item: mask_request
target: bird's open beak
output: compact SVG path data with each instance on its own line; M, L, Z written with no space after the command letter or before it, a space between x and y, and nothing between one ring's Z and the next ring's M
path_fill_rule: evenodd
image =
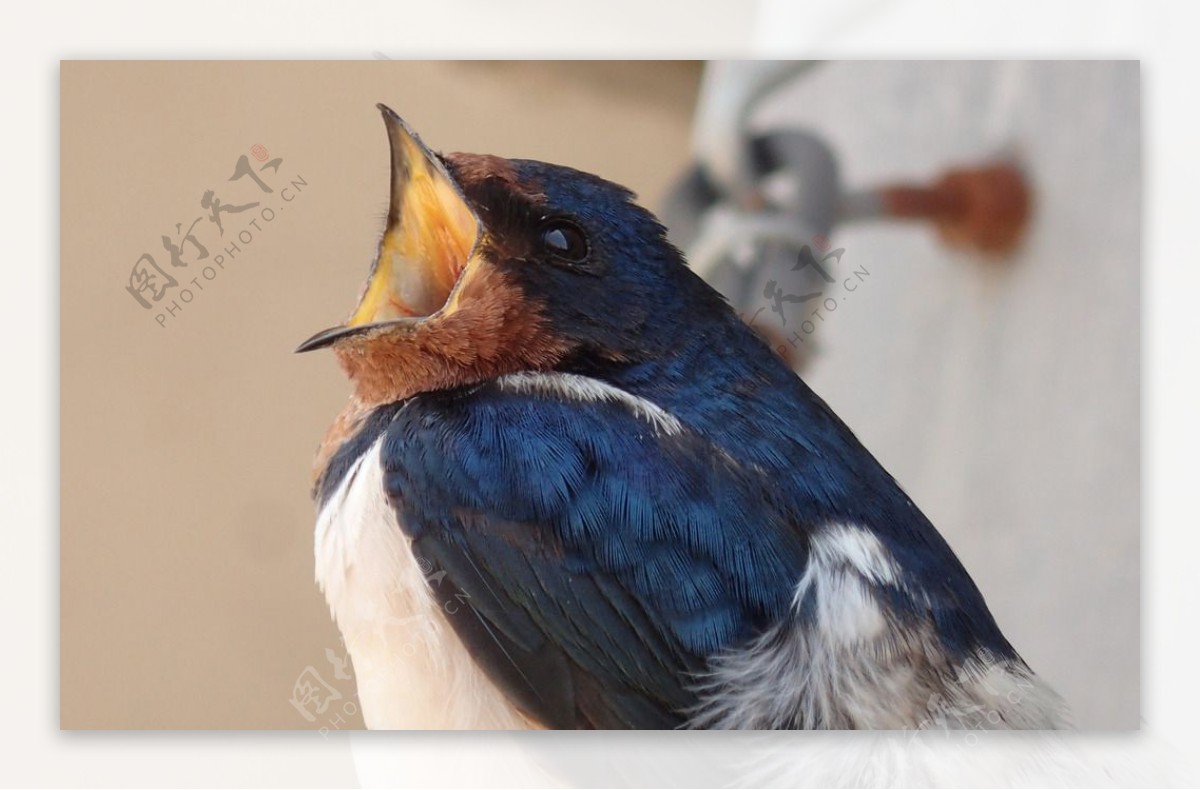
M386 324L429 317L443 308L477 247L482 227L459 187L438 158L393 110L380 104L391 147L391 195L386 229L359 305L346 324L322 331L300 345L295 351L304 352L328 346L339 340Z

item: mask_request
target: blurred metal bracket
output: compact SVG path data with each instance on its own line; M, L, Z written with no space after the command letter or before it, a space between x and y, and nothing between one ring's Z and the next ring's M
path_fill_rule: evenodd
M813 342L796 342L796 327L789 327L779 300L802 301L821 294L830 278L820 265L812 265L817 253L830 255L828 239L838 222L873 220L908 220L934 224L943 242L996 256L1011 252L1019 243L1030 213L1030 194L1021 171L1011 163L1000 162L950 170L929 185L893 184L850 193L842 187L837 160L831 148L818 136L796 128L753 133L747 125L757 105L777 87L819 65L814 62L713 62L706 67L694 132L696 161L671 190L663 213L673 242L687 253L692 267L715 287L799 370L812 358Z

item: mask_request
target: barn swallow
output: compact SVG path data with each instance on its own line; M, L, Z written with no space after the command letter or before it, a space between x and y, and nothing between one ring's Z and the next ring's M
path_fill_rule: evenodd
M542 162L430 150L394 112L380 105L391 146L391 192L385 230L358 305L346 322L306 340L298 351L331 348L353 384L353 394L319 449L315 473L317 577L352 658L364 717L370 728L1054 728L1066 721L1063 702L1023 661L1001 632L972 579L935 528L846 426L686 263L657 220L626 189L587 173Z

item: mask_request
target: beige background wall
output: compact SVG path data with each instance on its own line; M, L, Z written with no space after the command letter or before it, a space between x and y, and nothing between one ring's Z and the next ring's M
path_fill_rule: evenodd
M342 655L340 640L313 581L309 465L317 443L349 392L331 355L293 356L295 344L350 312L370 262L387 201L387 142L375 102L391 104L436 148L546 159L604 174L654 200L683 165L700 68L692 63L375 63L64 63L62 67L61 210L61 726L68 728L302 728L362 726L350 703L353 683L336 678L324 650ZM257 201L277 212L209 281L200 271L228 244L206 218L193 231L211 257L171 270L160 237L206 213L199 203L209 188L230 206ZM132 266L147 251L182 284L163 299L166 304L195 276L203 286L163 327L125 291ZM344 696L310 723L290 703L294 682L310 666ZM284 162L262 176L277 192L267 195L246 178L228 183L237 159L258 143ZM246 227L261 207L223 218L227 239ZM306 181L285 204L278 188L299 177Z

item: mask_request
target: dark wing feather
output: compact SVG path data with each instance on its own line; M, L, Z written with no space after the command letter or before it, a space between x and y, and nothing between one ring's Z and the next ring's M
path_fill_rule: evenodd
M792 584L804 566L804 537L771 514L758 481L693 435L658 436L649 424L618 404L563 402L549 397L518 395L483 386L472 391L418 396L400 412L387 432L383 453L388 492L417 554L437 568L432 586L456 631L482 667L516 705L547 726L646 729L679 727L698 701L691 687L713 653L745 642L785 613Z

